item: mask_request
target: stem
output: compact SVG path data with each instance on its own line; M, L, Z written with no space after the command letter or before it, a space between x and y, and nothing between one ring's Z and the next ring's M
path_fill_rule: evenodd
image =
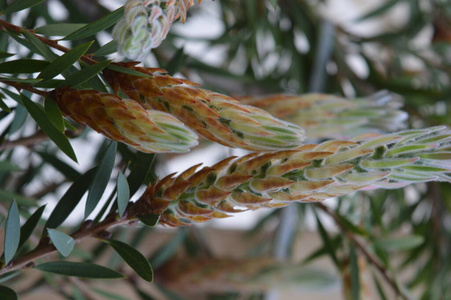
M18 91L22 90L26 90L36 94L40 95L44 97L48 96L49 93L47 92L36 89L28 85L21 84L13 81L4 81L0 80L0 82L1 82L10 86L15 87Z
M333 211L322 203L316 203L316 206L319 208L331 217L332 217L335 222L340 229L346 236L350 240L355 244L366 257L371 264L375 266L384 278L393 289L396 293L404 299L409 300L413 299L401 289L398 284L395 278L391 275L389 271L377 257L369 251L365 245L351 232L350 232Z
M24 31L27 31L32 34L41 41L47 45L53 48L61 51L66 53L70 51L72 49L70 49L59 44L58 45L58 40L51 40L44 37L38 35L32 30L23 28L12 24L3 20L0 20L0 26L3 30L7 29L15 32L20 34ZM89 64L94 64L98 62L94 60L87 55L84 55L80 58L84 61Z

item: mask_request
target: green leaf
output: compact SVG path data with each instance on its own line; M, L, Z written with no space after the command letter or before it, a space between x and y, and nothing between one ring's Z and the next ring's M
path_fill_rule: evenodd
M131 299L127 297L127 298L120 296L115 293L107 291L94 287L90 287L92 290L100 295L105 299L118 300L128 300Z
M37 104L32 101L27 97L21 93L21 96L25 106L30 114L47 136L68 156L77 163L77 159L73 149L70 143L64 134L59 131L53 125L49 120L43 110Z
M73 181L74 181L81 177L81 174L71 166L69 165L65 162L57 158L58 157L54 154L45 153L45 152L36 151L35 153L39 154L43 160L51 165L57 170L62 173L65 177Z
M124 260L140 277L149 282L152 282L153 278L153 271L151 266L148 260L138 251L132 247L127 244L120 241L112 240L104 241L111 245L115 250Z
M140 215L138 218L142 223L149 227L153 227L158 223L160 216L159 214L150 214L148 215Z
M48 234L55 247L58 251L59 253L65 257L69 256L73 249L75 245L75 240L70 236L62 232L58 231L54 229L47 228Z
M33 73L41 71L49 65L49 62L41 60L29 59L19 59L0 63L0 73L16 74L21 73Z
M9 161L0 161L0 172L8 172L21 171L22 169L18 166Z
M132 162L130 167L131 171L128 177L128 180L130 188L130 195L133 196L137 192L139 188L145 181L148 176L153 173L153 169L155 158L155 154L149 154L139 153L136 160Z
M20 239L18 247L19 248L26 242L31 235L33 231L36 227L39 221L46 206L47 205L44 205L39 208L28 218L26 222L21 228L20 235Z
M371 11L363 16L359 17L356 21L356 22L360 22L380 15L388 11L390 11L388 10L399 2L405 0L392 0L387 2L386 2L381 5L377 8Z
M118 198L117 196L118 212L120 217L122 217L126 209L130 199L130 193L129 186L127 180L121 171L120 173L119 171L117 182L117 190Z
M184 52L184 48L182 47L178 49L172 58L165 67L166 71L167 69L168 74L172 75L179 71L181 67L185 64L186 56Z
M117 149L117 142L111 142L99 166L91 186L89 190L88 198L86 203L85 212L85 218L87 218L95 208L100 200L109 181L114 165Z
M94 56L98 56L99 57L104 56L117 52L118 46L118 45L117 41L113 40L112 40L98 49L93 53Z
M18 207L16 201L14 200L11 205L9 210L8 215L6 222L5 234L4 241L4 253L5 265L7 265L13 258L18 248L19 243L20 239L20 219Z
M100 279L113 279L124 278L124 275L118 272L108 268L98 265L89 263L71 262L61 261L59 262L54 262L46 263L36 266L35 268L45 272L48 272L68 276L72 276L85 278Z
M29 32L25 30L21 32L25 37L36 49L40 54L50 62L54 60L59 57L59 56L52 52L46 44L45 44L35 36Z
M351 284L351 289L352 299L355 300L359 300L360 298L360 278L358 262L358 258L356 253L355 246L351 244L350 247L350 252L349 254L350 258L350 262Z
M11 271L1 275L0 276L0 284L1 284L18 276L23 272L19 271Z
M12 56L16 55L15 54L3 52L0 52L0 59L2 59Z
M153 76L139 71L128 68L123 67L113 64L112 64L107 68L109 69L117 72L135 76L140 77L147 77L149 78L153 77Z
M103 17L100 19L88 24L85 26L63 38L63 40L73 40L82 39L93 35L108 28L116 23L123 17L124 13L124 7L120 7L120 8Z
M11 110L3 100L4 96L4 95L0 93L0 108L4 111L10 113L11 111Z
M28 116L28 112L26 108L24 106L20 105L18 106L17 106L14 112L14 118L11 124L11 126L9 132L10 135L16 132L20 129L21 129L26 120Z
M62 133L64 133L65 127L64 120L62 116L61 112L55 101L54 101L46 96L44 106L46 115L55 128L59 130Z
M8 14L26 9L36 5L45 1L46 0L16 0L13 2L0 12L0 14Z
M59 86L69 86L73 87L81 84L87 81L98 74L112 62L110 61L103 61L96 64L87 67L67 77Z
M41 81L41 79L25 79L14 77L0 77L0 81L12 81L20 83L29 84L33 84L37 83Z
M0 291L1 299L4 300L17 300L18 298L18 297L14 290L13 290L8 287L0 285Z
M324 246L330 256L332 260L336 266L340 266L338 259L335 252L335 248L332 242L332 241L327 233L318 216L316 214L316 218L319 232L324 244Z
M50 24L39 27L35 29L35 33L50 36L66 36L87 25L83 23L59 23L57 24Z
M6 190L0 189L0 202L6 202L6 203L16 200L19 206L36 206L36 204L38 200L28 197L23 196Z
M88 49L90 48L93 43L93 41L86 43L77 46L68 52L61 56L56 59L43 70L37 77L40 78L44 81L51 79L60 74L66 70L79 60L81 56L85 54Z
M377 247L386 251L400 251L409 250L415 248L424 243L425 240L423 236L417 235L410 235L412 236L392 237L382 238L375 240L375 244Z
M59 201L49 217L45 226L49 228L55 228L62 224L80 201L83 196L88 189L96 173L97 168L93 168L87 172L74 182Z

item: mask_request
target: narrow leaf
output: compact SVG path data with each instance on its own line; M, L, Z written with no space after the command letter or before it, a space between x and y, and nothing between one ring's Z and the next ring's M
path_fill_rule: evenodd
M117 142L112 142L109 146L99 166L91 186L89 190L88 198L86 203L85 212L85 218L87 218L95 208L100 200L102 196L110 178L114 165L117 148Z
M62 173L65 177L73 181L74 181L81 177L81 174L71 166L65 162L59 159L55 154L51 154L44 152L36 151L35 153L39 154L44 161L52 166L57 170Z
M56 103L52 100L46 96L44 105L46 115L55 128L59 130L60 132L64 133L65 126L64 124L64 120L63 118L60 110Z
M20 239L20 219L18 207L16 201L13 201L11 205L8 213L8 217L6 221L5 235L4 246L4 256L6 265L12 260L18 248Z
M21 168L18 166L14 164L9 161L0 161L0 172L8 172L21 171Z
M4 95L0 94L0 108L4 111L10 113L11 111L11 110L3 100Z
M122 217L127 207L130 197L130 193L129 186L127 180L121 171L119 173L117 181L117 190L118 198L117 196L118 212L120 217Z
M16 0L13 2L0 12L2 14L8 14L26 9L36 5L45 1L46 0Z
M86 53L86 52L92 45L93 41L86 43L77 46L68 52L61 56L56 59L43 70L37 77L40 78L44 81L53 78L69 68L71 66L80 59L81 56Z
M57 230L48 228L47 230L50 238L58 252L65 257L69 256L73 249L75 245L75 240L70 236L62 232L58 231Z
M64 134L59 131L49 120L43 110L37 104L32 101L27 97L21 93L21 96L25 106L30 114L40 127L55 144L67 155L73 160L77 163L77 159L73 149L70 143Z
M25 79L14 77L0 77L0 81L12 81L20 83L29 84L33 84L37 83L41 81L40 79Z
M25 30L21 32L25 37L38 51L41 55L49 61L52 61L54 60L59 57L49 49L50 48L35 36L29 32ZM16 0L19 1L21 0Z
M357 253L356 252L355 247L354 245L350 245L350 264L351 286L351 291L352 299L355 300L359 300L360 298L360 278Z
M117 41L113 40L108 43L104 45L98 49L92 54L95 56L99 56L99 57L108 55L116 52L118 47L117 48L118 44Z
M112 279L124 278L124 275L118 272L108 268L98 265L89 263L69 262L64 261L56 262L45 263L34 267L42 271L68 276L72 276L85 278Z
M87 172L74 182L59 201L49 217L45 226L49 228L55 228L62 224L80 201L83 196L88 189L96 173L97 168L93 168Z
M19 59L0 63L0 73L16 74L21 73L33 73L41 71L49 65L48 61L29 59Z
M36 202L39 200L28 197L23 196L7 190L0 189L0 202L7 202L5 203L11 202L15 200L20 206L36 206Z
M159 219L160 215L156 214L151 214L147 215L142 215L137 218L144 224L149 227L153 227L157 224L158 224Z
M86 24L80 23L61 23L63 24L57 23L59 24L51 24L42 26L35 29L35 33L50 36L66 36L85 26L86 26Z
M167 70L168 74L172 75L179 71L182 66L183 66L185 62L186 56L184 52L184 48L182 47L178 49L172 58L168 63L165 68Z
M123 67L116 65L112 64L108 66L108 69L121 73L122 73L139 77L153 77L153 76L139 71L128 68Z
M2 59L12 56L16 55L15 54L3 52L0 52L0 59Z
M125 243L118 241L113 240L105 241L105 242L111 245L115 250L124 260L140 277L149 282L152 282L153 278L153 271L151 266L148 260L138 251L132 247Z
M106 67L112 62L109 61L103 61L96 64L87 67L67 77L59 86L71 86L73 87L81 84L87 81L98 74Z
M0 285L0 291L1 299L4 300L17 300L18 298L18 297L14 290L13 290L8 287Z
M386 251L398 251L409 250L419 246L424 242L424 237L419 235L411 235L413 236L395 237L380 238L374 243L377 247Z
M21 228L20 235L20 239L18 247L19 248L27 241L36 227L39 221L46 206L47 205L44 205L39 208L28 218L26 222Z
M63 39L66 40L73 40L82 39L88 37L106 29L118 22L122 18L124 14L124 7L120 7L120 8L114 11L102 18L89 24L70 34Z

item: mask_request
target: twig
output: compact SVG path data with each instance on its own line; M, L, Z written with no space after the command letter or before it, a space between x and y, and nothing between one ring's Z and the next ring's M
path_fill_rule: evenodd
M7 141L3 142L0 146L0 151L14 148L17 146L23 146L28 147L32 146L37 143L44 141L48 139L48 137L44 132L40 131L39 131L34 134L30 136L13 141Z
M2 27L20 34L24 31L26 31L32 34L41 41L47 45L53 48L61 51L66 53L70 51L70 49L59 44L57 40L51 40L36 34L33 30L26 29L12 24L3 20L0 20L0 28ZM94 60L87 55L84 55L80 58L84 61L89 64L94 64L98 62Z
M333 218L335 222L340 229L346 236L350 240L355 244L366 257L371 264L375 266L388 283L398 295L407 300L412 300L412 298L401 289L398 284L395 278L391 275L389 271L377 257L369 251L365 245L351 232L347 228L333 211L322 203L316 203L316 206Z

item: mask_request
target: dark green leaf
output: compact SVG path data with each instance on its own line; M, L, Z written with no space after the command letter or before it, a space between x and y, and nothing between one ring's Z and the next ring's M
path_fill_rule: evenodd
M7 218L6 223L4 242L4 257L6 265L12 260L18 248L19 243L20 239L20 219L18 207L16 201L13 201L10 207Z
M11 124L10 131L9 129L9 134L12 134L16 132L20 129L21 129L26 120L28 116L28 112L26 108L24 106L20 105L18 106L17 106L14 112L14 118Z
M153 279L153 271L151 266L148 260L138 251L132 247L125 243L118 241L113 240L109 240L104 242L106 242L112 246L115 250L134 271L142 278L147 281L151 282Z
M28 197L23 196L19 194L1 189L0 190L0 202L6 202L6 203L10 202L14 200L17 201L18 205L23 206L36 206L36 204L38 200Z
M5 286L0 285L0 291L1 299L4 300L17 300L18 298L18 297L14 290L11 289Z
M8 172L21 171L21 168L18 166L9 161L0 161L0 172Z
M184 49L183 47L178 49L172 58L165 67L166 71L167 69L168 74L173 75L180 70L181 67L183 67L186 59L186 55L184 53Z
M127 298L120 296L113 292L105 291L105 290L93 287L91 287L92 290L102 296L103 296L104 299L119 300L128 300L131 299L127 297Z
M39 221L46 206L47 205L44 205L39 208L28 218L26 222L21 228L20 235L20 239L18 247L19 248L26 242L31 235L33 231L36 227Z
M9 89L0 88L5 94L15 101L21 105L23 105L23 102L19 94L14 93L8 90Z
M62 232L58 231L57 230L48 228L47 230L48 232L49 237L53 243L58 252L65 257L69 256L73 249L75 245L75 240L70 236Z
M27 97L25 95L21 94L24 104L30 114L40 127L55 144L67 155L73 160L77 163L77 159L73 149L70 143L64 134L59 131L53 125L49 120L43 110L37 104L32 101Z
M41 81L41 79L25 79L14 77L0 77L0 81L10 81L27 84L32 84L37 83Z
M324 246L330 256L332 260L338 268L340 265L338 259L335 253L335 248L327 232L321 222L318 216L316 216L319 232L324 244Z
M129 186L127 180L121 171L119 173L117 181L117 190L118 198L117 196L118 212L121 218L126 209L129 201L130 199L130 193Z
M355 246L351 244L350 247L350 265L351 285L351 289L352 299L355 300L359 300L360 298L360 278L358 260L355 248Z
M390 10L390 8L391 8L400 2L406 0L393 0L382 3L378 8L371 10L371 11L360 17L356 20L356 22L360 22L366 20L379 16Z
M409 250L415 248L424 243L424 237L419 235L410 235L412 236L393 237L381 238L376 240L375 244L377 247L386 251L398 251Z
M0 59L2 59L12 56L16 55L15 54L3 52L0 52Z
M99 166L91 186L89 190L88 198L86 203L85 212L85 218L87 218L95 208L100 200L109 181L114 165L117 149L117 142L111 142Z
M80 201L83 196L88 189L96 173L96 168L93 168L80 177L79 179L75 181L58 202L58 203L47 220L46 227L51 228L55 228L62 224Z
M66 36L85 26L86 26L86 24L74 23L58 23L56 24L50 24L39 27L35 29L35 33L50 36Z
M36 153L40 155L43 160L51 165L57 170L63 174L67 178L73 181L77 180L81 175L79 172L65 162L59 159L58 158L55 154L51 154L43 152L38 151L34 153Z
M45 68L50 64L46 61L30 59L17 59L19 60L14 60L1 63L0 64L0 73L18 74L19 73L33 73L42 71Z
M92 54L95 56L99 56L99 57L108 55L116 52L118 48L118 44L117 41L113 40L108 43L104 45L97 50Z
M56 59L43 70L37 77L40 78L44 81L51 79L60 74L71 66L80 59L81 56L85 54L87 50L91 47L93 41L86 43L77 46L68 52L61 56Z
M110 61L103 61L96 64L87 67L67 77L66 80L61 83L60 86L69 86L73 87L81 84L87 81L98 74L106 67L110 64Z
M9 280L18 276L21 274L21 271L11 271L4 274L0 275L0 284L1 284L8 281Z
M83 278L112 279L125 278L122 274L113 270L99 265L87 263L71 262L62 261L58 262L54 262L46 263L34 267L42 271L68 276L82 277Z
M147 215L142 215L137 218L141 221L141 222L147 226L152 227L153 227L158 223L160 216L161 215L155 214L151 214Z
M11 110L3 100L4 96L4 95L0 93L0 108L4 111L10 113L11 111Z
M148 176L153 172L153 168L155 159L155 154L149 154L139 153L139 154L136 160L134 160L131 166L131 171L127 179L129 183L130 189L130 195L133 196L137 192L139 188L145 181Z
M16 0L13 2L0 12L2 14L8 14L26 9L36 5L45 1L46 0Z
M59 57L59 56L52 52L46 44L45 44L35 36L26 30L21 33L26 37L26 39L37 49L40 54L50 62L54 60ZM21 0L16 0L19 1Z
M44 105L46 115L50 121L54 126L57 129L61 132L64 133L65 127L63 118L60 110L55 101L47 97L46 96Z
M89 24L70 34L63 39L66 40L73 40L82 39L93 35L108 28L116 23L123 17L124 13L124 7L120 7L120 8L112 12L104 17Z
M153 77L153 76L139 71L128 68L123 67L113 64L109 66L108 65L108 69L121 73L122 73L139 77Z

